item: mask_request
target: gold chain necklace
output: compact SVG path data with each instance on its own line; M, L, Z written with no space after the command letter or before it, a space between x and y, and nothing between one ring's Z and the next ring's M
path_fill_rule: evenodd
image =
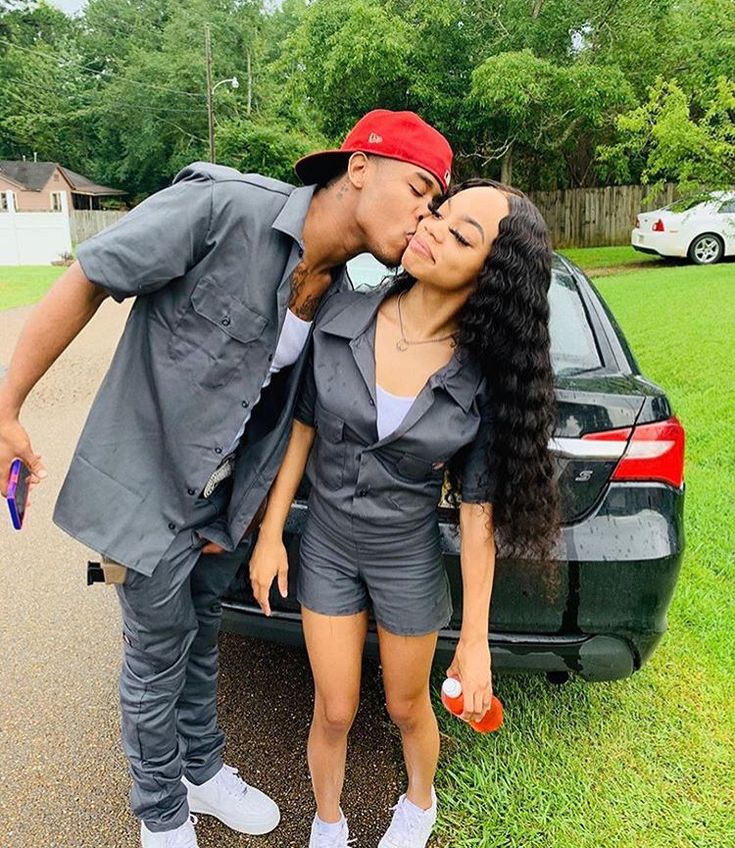
M403 352L407 350L410 345L426 344L431 343L437 343L453 339L454 334L450 334L437 338L422 340L408 340L405 335L402 315L401 310L401 300L406 292L399 293L397 300L397 308L400 330L400 338L396 343L396 347L399 352Z

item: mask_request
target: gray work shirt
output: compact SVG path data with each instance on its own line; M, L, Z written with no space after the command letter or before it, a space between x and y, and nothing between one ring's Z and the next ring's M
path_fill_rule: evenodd
M488 385L478 364L459 348L448 364L431 376L397 429L380 440L378 436L376 412L375 346L376 313L387 292L383 289L368 294L340 292L331 297L318 316L312 341L312 359L304 379L295 417L316 429L316 438L306 471L317 497L311 499L316 509L341 511L390 532L399 527L420 526L433 517L439 501L447 463L458 454L462 470L462 501L478 503L490 500L494 492L494 481L486 471L486 451L493 438L492 416Z
M149 575L177 533L195 525L200 492L232 444L243 420L257 405L237 457L229 510L204 534L230 551L236 546L269 489L285 450L307 349L291 367L278 375L259 401L287 309L291 275L303 255L302 228L315 187L300 187L206 163L193 163L178 174L172 186L148 198L116 224L81 245L77 255L86 276L117 300L137 297L112 363L91 409L56 506L53 520L71 535L110 558ZM331 289L350 287L343 268Z

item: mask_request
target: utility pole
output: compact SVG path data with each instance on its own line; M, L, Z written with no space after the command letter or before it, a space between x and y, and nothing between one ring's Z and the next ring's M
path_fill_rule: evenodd
M251 54L250 50L248 48L247 55L247 75L248 79L247 98L247 114L250 115L252 111L252 100L253 86L252 77Z
M209 137L209 156L210 162L215 163L215 157L214 128L212 78L211 27L207 23L205 26L205 45L206 59L207 81L207 102Z

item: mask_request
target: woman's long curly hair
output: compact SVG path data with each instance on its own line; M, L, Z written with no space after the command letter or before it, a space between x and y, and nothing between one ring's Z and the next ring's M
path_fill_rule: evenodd
M557 419L550 351L548 291L551 279L552 250L548 230L538 210L522 192L489 179L470 179L458 185L436 201L437 208L447 198L469 188L485 186L495 187L506 195L510 211L499 223L499 231L473 292L458 315L457 346L465 349L480 365L489 386L492 408L494 437L488 444L484 484L487 488L487 501L493 503L493 519L499 546L505 555L548 562L559 528L559 496L548 444ZM448 502L456 507L460 502L462 456L450 463ZM395 278L390 290L396 292L410 288L416 280L404 271Z

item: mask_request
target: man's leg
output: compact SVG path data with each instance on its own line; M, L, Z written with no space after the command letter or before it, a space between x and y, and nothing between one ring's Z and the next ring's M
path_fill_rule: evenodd
M191 599L197 620L198 630L189 650L185 682L177 703L177 729L181 741L185 775L194 784L201 785L215 775L223 766L222 753L225 740L224 734L217 722L218 637L222 615L221 599L247 554L251 542L245 541L233 552L201 555L190 576Z
M133 783L131 802L134 814L145 823L148 830L157 832L175 829L187 820L188 810L185 788L181 782L182 768L176 725L176 705L185 683L188 654L198 632L198 623L191 597L189 577L200 553L191 546L191 534L187 532L178 537L150 577L129 570L125 583L117 587L123 618L124 657L120 681L123 747L127 756Z

